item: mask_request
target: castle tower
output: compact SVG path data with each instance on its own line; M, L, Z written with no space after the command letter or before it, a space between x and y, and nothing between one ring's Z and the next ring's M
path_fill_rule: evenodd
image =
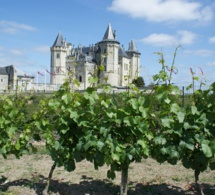
M115 32L113 33L112 29L110 24L109 24L105 33L102 41L101 41L97 44L100 50L101 60L101 64L97 64L99 65L103 65L105 68L105 70L102 76L104 78L105 77L109 78L107 82L113 86L118 86L119 84L118 61L118 55L119 45L120 43L116 40L116 36Z
M50 48L51 52L51 58L50 79L50 83L53 84L57 85L61 85L64 83L66 76L66 60L67 52L68 48L66 43L61 34L62 33L59 33L52 47Z
M134 40L131 40L130 44L129 42L129 47L127 51L126 52L130 59L130 76L129 74L131 81L137 77L139 76L140 62L140 57L141 53L138 51L136 46Z

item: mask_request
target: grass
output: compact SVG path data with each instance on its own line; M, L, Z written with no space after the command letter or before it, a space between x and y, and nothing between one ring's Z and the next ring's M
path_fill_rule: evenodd
M180 182L181 180L182 179L178 177L174 177L171 179L177 182Z
M15 192L6 192L0 191L0 195L17 195L17 193Z
M42 155L49 154L49 152L46 147L45 145L34 145L35 150L30 150L29 155L35 154L34 157L37 157L37 155Z
M128 187L129 191L128 195L142 194L146 193L156 194L160 191L164 194L180 194L184 189L186 185L194 183L193 171L189 169L185 169L180 163L174 166L167 163L161 165L155 161L149 158L150 159L145 159L140 163L132 163L129 169L129 183ZM50 191L54 194L66 191L66 194L76 194L80 192L79 194L93 194L114 195L119 193L120 178L121 174L117 172L115 181L107 179L106 175L108 167L104 166L95 171L92 163L85 161L81 162L76 164L76 169L72 172L65 171L63 167L57 167L53 175ZM38 189L43 189L51 166L53 162L48 154L32 154L30 155L25 155L19 159L14 158L10 158L6 160L0 158L1 168L2 173L0 175L0 179L4 176L0 183L4 183L3 178L9 181L6 185L9 186L2 191L0 184L0 192L3 195L16 194L16 189L18 187L17 194L21 194L20 189L24 192L30 192L27 194L31 195L30 191ZM207 193L213 195L215 194L214 190L212 188L215 182L215 171L208 170L200 174L200 183L203 183ZM42 153L46 152L45 147L40 145L38 150Z

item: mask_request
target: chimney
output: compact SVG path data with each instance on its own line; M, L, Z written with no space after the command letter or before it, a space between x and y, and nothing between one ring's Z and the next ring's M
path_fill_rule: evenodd
M114 30L113 34L115 41L116 39L116 30Z

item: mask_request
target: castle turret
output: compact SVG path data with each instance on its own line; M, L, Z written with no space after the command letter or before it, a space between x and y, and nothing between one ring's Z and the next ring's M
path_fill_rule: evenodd
M102 40L98 44L98 46L101 51L101 58L100 63L102 63L97 65L102 65L105 67L105 71L102 77L107 77L108 79L108 81L107 82L113 86L117 86L119 85L119 81L118 76L119 78L118 69L118 56L119 44L120 44L116 39L116 35L115 30L113 34L113 32L110 24L109 24Z
M126 52L130 59L130 75L131 81L136 77L140 76L139 75L140 61L140 57L141 53L138 51L136 46L134 40L131 40L130 44L129 42L129 47L127 51Z
M61 33L59 33L52 47L50 48L51 52L51 67L50 71L51 71L50 79L50 83L52 84L61 85L65 81L66 75L66 61L67 51L68 49L66 41L63 38L63 37Z

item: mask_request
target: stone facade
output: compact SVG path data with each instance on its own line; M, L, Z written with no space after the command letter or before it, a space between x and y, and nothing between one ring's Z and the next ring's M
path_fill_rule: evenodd
M12 65L9 66L1 67L0 68L0 91L9 90L21 90L23 91L30 90L34 89L35 86L34 81L34 76L29 76L25 74L17 69Z
M116 39L116 33L112 31L111 25L109 24L102 40L95 44L87 47L80 45L75 48L72 44L65 41L61 33L59 33L52 47L50 48L51 52L50 77L50 81L52 85L61 85L69 76L69 72L71 70L80 83L79 89L83 90L90 86L88 79L91 75L95 73L95 70L99 70L99 68L102 64L104 71L98 71L99 83L104 83L109 84L113 86L126 86L131 83L133 79L139 76L140 60L140 55L133 40L129 43L129 47L127 51L120 44Z
M7 90L8 88L8 75L5 71L5 68L1 67L0 68L0 91Z

